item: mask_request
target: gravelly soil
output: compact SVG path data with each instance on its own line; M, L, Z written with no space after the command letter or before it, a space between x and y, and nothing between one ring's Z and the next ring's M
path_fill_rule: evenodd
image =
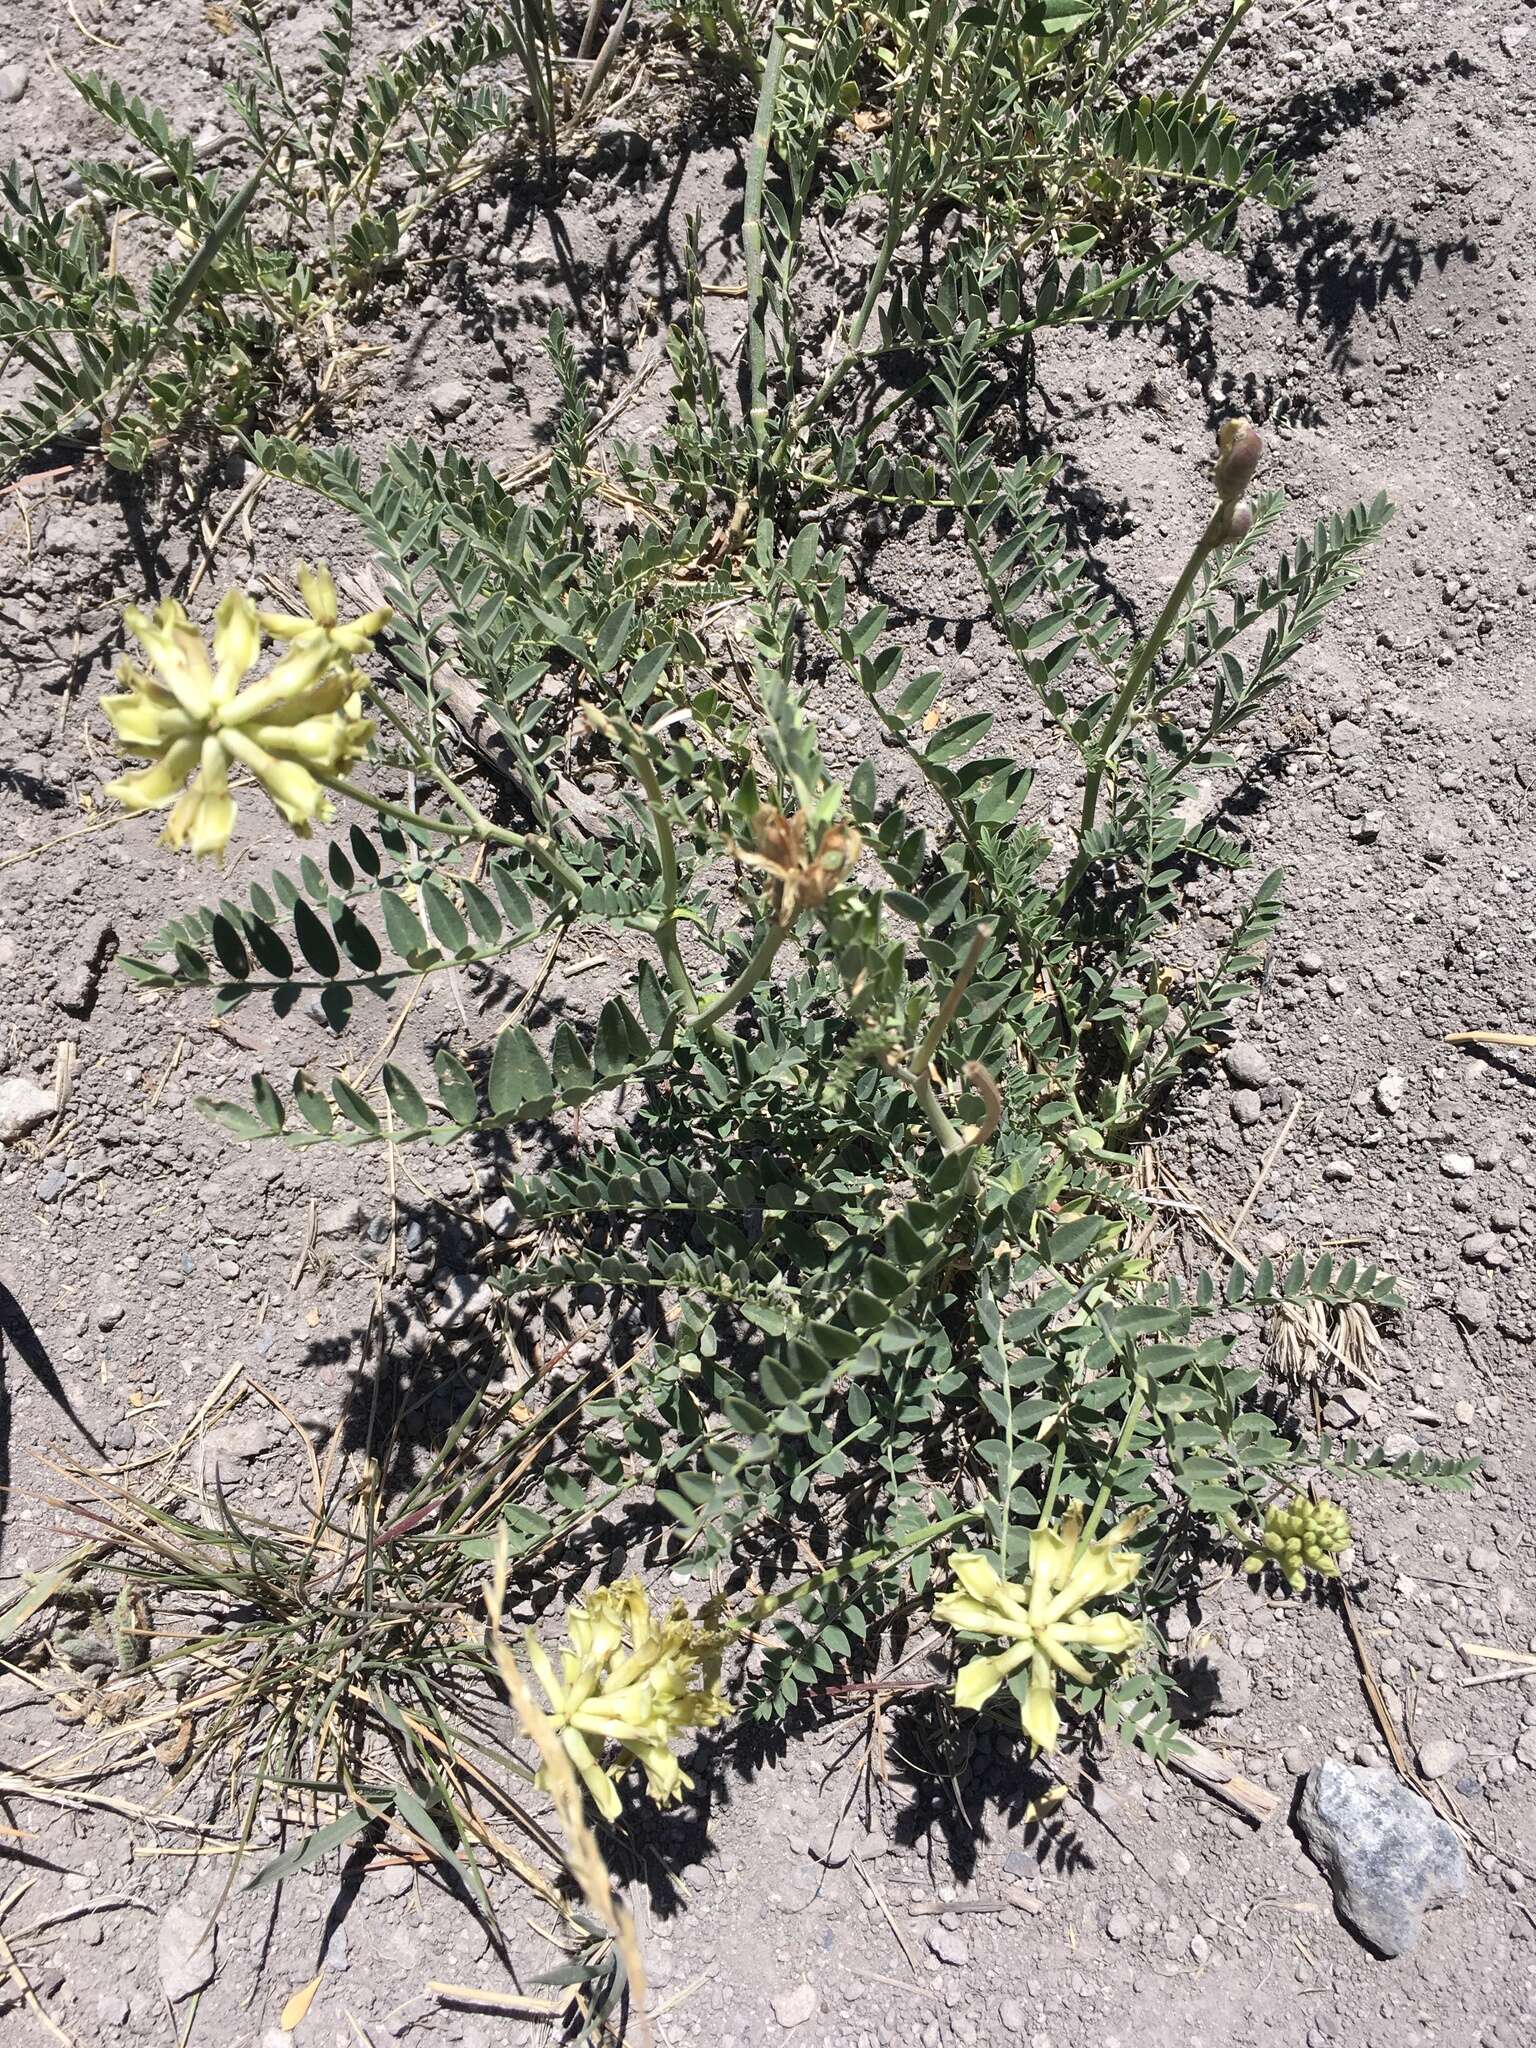
M1339 608L1248 746L1227 823L1288 874L1289 914L1245 1036L1269 1072L1241 1092L1219 1077L1184 1101L1162 1152L1252 1252L1348 1246L1400 1273L1413 1308L1329 1420L1364 1443L1483 1457L1480 1482L1457 1497L1353 1487L1355 1599L1388 1712L1462 1818L1473 1882L1402 1961L1379 1963L1351 1939L1285 1819L1296 1778L1322 1755L1385 1757L1336 1608L1219 1583L1188 1620L1188 1649L1220 1674L1220 1712L1203 1733L1283 1803L1259 1831L1137 1755L1110 1751L1097 1795L1045 1835L1024 1824L1032 1783L983 1732L968 1759L933 1757L916 1718L886 1714L884 1780L856 1777L868 1728L845 1718L765 1759L721 1742L695 1808L649 1828L633 1886L667 2043L1038 2043L1521 2044L1536 2027L1536 1679L1503 1679L1464 1643L1536 1648L1532 1412L1536 1072L1529 1055L1453 1048L1450 1031L1536 1028L1536 715L1529 181L1536 142L1536 15L1511 6L1330 5L1234 40L1223 82L1272 117L1316 188L1287 220L1260 219L1217 278L1210 319L1169 338L1054 345L1041 362L1046 417L1100 560L1143 607L1168 585L1194 533L1210 427L1236 405L1281 418L1268 473L1292 494L1299 523L1383 486L1403 509L1356 596ZM169 497L138 506L89 465L0 501L0 1075L53 1076L61 1043L75 1048L75 1085L63 1118L0 1154L6 1584L60 1549L51 1460L130 1467L173 1444L230 1367L242 1363L323 1440L356 1378L385 1250L383 1165L229 1146L189 1106L260 1065L368 1057L390 1019L361 1007L337 1044L315 1018L248 1011L217 1032L197 1004L133 991L111 965L206 887L157 850L151 823L105 819L94 802L110 758L95 711L120 607L192 560L193 528ZM390 347L343 427L367 463L402 431L433 426L429 393L450 376L473 394L452 433L495 461L536 449L552 398L538 338L561 305L598 380L624 389L676 297L684 216L703 210L706 274L734 277L735 145L683 147L668 127L645 166L591 173L550 208L515 192L467 196L460 268L424 277L362 337ZM331 1868L224 1911L218 1972L196 2011L192 2040L262 2042L291 1991L325 1968L297 2041L532 2039L527 2023L439 2007L427 1980L508 1982L475 1922L438 1886L382 1866L341 1891ZM174 1829L13 1801L7 1814L28 1919L88 1906L24 1959L46 2011L79 2043L171 2036L152 1937L172 1900L218 1888ZM91 14L94 48L66 15L0 6L0 61L27 74L0 121L48 182L101 141L56 66L96 63L191 124L219 118L220 28L182 3ZM867 582L965 693L991 694L997 652L942 541L925 532L866 536ZM231 539L216 584L281 567L300 548L365 568L363 544L274 487ZM249 1500L279 1515L298 1483L284 1432L245 1405L212 1450ZM401 1193L434 1231L487 1192L468 1164L434 1154ZM0 1763L17 1765L59 1739L24 1679L0 1678ZM454 1262L407 1245L424 1318ZM443 979L422 996L412 1035L446 1021L456 996ZM40 2024L0 1985L5 2039L43 2038ZM288 850L255 835L239 865L250 874ZM626 423L641 431L662 398L653 378ZM546 1968L548 1949L520 1931L520 1968ZM1067 766L1041 752L1042 787L1067 791ZM1041 753L1040 731L1011 703L1015 740ZM848 1808L830 1864L810 1854Z

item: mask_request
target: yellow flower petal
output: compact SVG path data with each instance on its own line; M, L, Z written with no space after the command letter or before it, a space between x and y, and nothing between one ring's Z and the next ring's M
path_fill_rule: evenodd
M319 632L294 642L288 651L267 674L244 689L224 711L222 722L227 726L249 727L258 720L279 716L283 705L297 707L297 715L306 717L317 710L336 707L325 702L311 703L308 697L328 671L336 668L341 658L336 648Z
M974 1553L958 1552L950 1560L951 1570L965 1592L977 1601L988 1602L996 1598L1004 1589L1004 1582L991 1564L983 1557Z
M621 1811L621 1799L614 1781L600 1766L589 1742L576 1730L567 1728L561 1732L561 1741L599 1812L609 1820L617 1819Z
M222 854L226 849L236 815L236 806L229 793L226 755L218 739L210 736L202 745L200 770L172 810L162 836L165 844L177 849L189 844L195 856Z
M1081 1684L1091 1684L1093 1674L1064 1643L1059 1625L1055 1625L1041 1633L1037 1640L1038 1649L1049 1659L1050 1663Z
M156 673L181 706L194 720L205 722L213 707L213 673L205 650L178 602L168 601L160 605L151 618L131 607L125 613L125 622L140 641Z
M313 821L326 821L333 811L323 787L303 764L274 757L242 730L224 730L223 740L230 753L255 774L286 821L302 836L308 836Z
M239 684L255 664L260 652L261 636L256 608L244 591L231 590L221 601L216 613L213 640L215 671L213 694L215 703L226 706L233 698Z
M1031 1644L1021 1644L996 1656L979 1656L968 1661L957 1674L954 1691L954 1704L962 1710L975 1711L985 1704L1031 1654Z
M294 573L303 600L315 623L328 628L336 626L338 617L338 602L334 579L326 565L311 565L300 561L294 565Z
M188 737L175 740L151 767L117 779L107 785L105 793L129 811L138 811L160 808L173 802L200 760L200 746L197 738Z
M1022 1723L1026 1733L1040 1750L1055 1749L1060 1734L1061 1720L1047 1668L1047 1676L1043 1679L1037 1676L1030 1685L1022 1716Z
M1021 1637L1029 1633L1030 1625L1026 1617L973 1599L961 1591L940 1595L932 1604L935 1617L951 1627L969 1634Z

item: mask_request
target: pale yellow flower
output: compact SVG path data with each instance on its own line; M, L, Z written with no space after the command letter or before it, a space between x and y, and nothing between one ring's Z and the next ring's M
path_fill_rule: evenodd
M1074 1513L1058 1528L1041 1526L1029 1538L1029 1579L1023 1584L1007 1583L985 1557L961 1552L950 1561L958 1587L934 1601L934 1616L966 1636L1003 1638L1008 1648L970 1659L957 1673L955 1705L974 1712L1027 1664L1031 1676L1022 1714L1023 1729L1040 1749L1052 1749L1059 1738L1061 1723L1055 1697L1057 1670L1086 1685L1093 1675L1078 1653L1082 1650L1119 1657L1140 1645L1141 1626L1119 1611L1090 1615L1087 1608L1128 1588L1140 1569L1140 1554L1123 1546L1138 1520L1125 1521L1091 1544L1081 1542L1081 1521Z
M599 1811L611 1820L621 1811L615 1780L630 1760L644 1767L649 1796L659 1804L678 1798L691 1783L668 1746L682 1728L711 1726L731 1711L718 1686L722 1637L691 1619L680 1604L663 1620L654 1616L639 1580L630 1579L589 1592L566 1615L570 1649L562 1652L559 1677L545 1648L531 1634L526 1641L527 1658L548 1700L552 1724ZM604 1768L602 1754L609 1743L619 1746L619 1759Z
M378 613L334 632L311 620L267 675L242 689L262 650L262 621L250 599L236 590L222 599L215 617L211 655L178 602L166 600L150 616L130 608L124 618L149 659L147 671L125 657L116 670L122 689L100 700L123 752L150 757L152 766L112 781L105 792L132 811L172 807L163 838L171 846L214 855L227 847L237 810L228 786L231 762L244 766L259 780L283 817L301 836L332 814L324 782L364 756L374 727L362 714L361 678L354 657L389 616Z
M294 576L308 611L304 614L264 611L257 614L263 630L275 639L293 640L321 628L336 645L354 654L364 651L392 616L389 606L381 607L344 624L339 622L339 603L333 576L325 565L313 565L300 561L293 565Z

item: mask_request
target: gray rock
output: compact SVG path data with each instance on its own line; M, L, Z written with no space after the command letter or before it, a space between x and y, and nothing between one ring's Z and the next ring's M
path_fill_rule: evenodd
M1268 1057L1261 1048L1245 1042L1237 1042L1223 1054L1223 1067L1229 1081L1236 1088L1264 1089L1273 1079L1273 1071Z
M1446 1177L1458 1179L1472 1176L1475 1171L1475 1161L1471 1155L1454 1151L1446 1151L1439 1156L1439 1169Z
M969 1952L967 1944L957 1932L938 1925L930 1929L927 1935L927 1945L931 1951L942 1963L954 1967L963 1967L969 1962Z
M128 2000L118 1993L101 1993L96 2000L96 2010L99 2023L109 2027L121 2027L126 2025L130 2012Z
M217 1926L203 1905L184 1897L171 1905L161 1922L157 1939L157 1957L160 1976L167 1999L174 2002L187 1998L211 1983L217 1964Z
M1465 1758L1466 1752L1463 1744L1447 1737L1428 1737L1417 1746L1416 1757L1419 1771L1427 1780L1437 1780L1450 1774Z
M1409 1952L1420 1936L1424 1913L1464 1894L1467 1883L1466 1859L1458 1837L1421 1796L1402 1783L1390 1769L1353 1767L1329 1758L1308 1775L1297 1810L1298 1825L1307 1851L1329 1878L1338 1915L1373 1951L1390 1958Z
M0 1079L0 1145L13 1143L54 1115L56 1106L54 1089L44 1089L23 1074Z
M1504 54L1511 59L1515 58L1527 41L1531 32L1529 25L1517 22L1506 24L1500 31L1500 43Z
M1395 1069L1389 1069L1376 1083L1374 1093L1377 1106L1386 1115L1395 1115L1406 1099L1408 1085L1404 1076Z
M1217 1648L1202 1648L1180 1660L1176 1666L1183 1706L1181 1718L1197 1722L1211 1715L1228 1716L1239 1714L1251 1705L1254 1691L1253 1674L1243 1661L1228 1651Z
M796 2028L812 2018L818 2008L818 1995L813 1985L803 1982L778 1995L772 2002L774 2016L779 2026L787 2031Z
M466 412L473 401L473 392L462 380L448 379L433 387L428 396L429 405L437 420L446 423L458 419Z
M604 116L597 124L596 135L598 155L609 163L629 162L640 163L647 161L651 153L651 144L647 138L618 119Z
M1492 1297L1483 1289L1467 1286L1457 1290L1452 1306L1455 1317L1470 1330L1475 1331L1485 1328L1493 1321L1494 1305Z
M19 62L0 67L0 103L13 104L19 101L27 91L30 80L28 68Z
M42 1175L36 1186L35 1193L36 1198L40 1203L49 1204L58 1199L69 1185L68 1175L57 1169L51 1169Z
M483 1315L490 1309L493 1298L491 1287L476 1275L459 1273L448 1275L443 1287L443 1301L433 1318L433 1327L440 1330L457 1329Z
M364 1205L356 1197L347 1197L331 1204L319 1212L316 1225L318 1234L327 1237L339 1237L349 1235L361 1229L366 1219Z

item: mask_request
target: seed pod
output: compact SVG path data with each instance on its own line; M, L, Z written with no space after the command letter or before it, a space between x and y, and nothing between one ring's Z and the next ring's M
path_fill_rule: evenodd
M1258 469L1264 453L1262 439L1246 417L1225 421L1218 433L1218 452L1214 468L1214 483L1218 497L1224 504L1234 504L1242 498Z

